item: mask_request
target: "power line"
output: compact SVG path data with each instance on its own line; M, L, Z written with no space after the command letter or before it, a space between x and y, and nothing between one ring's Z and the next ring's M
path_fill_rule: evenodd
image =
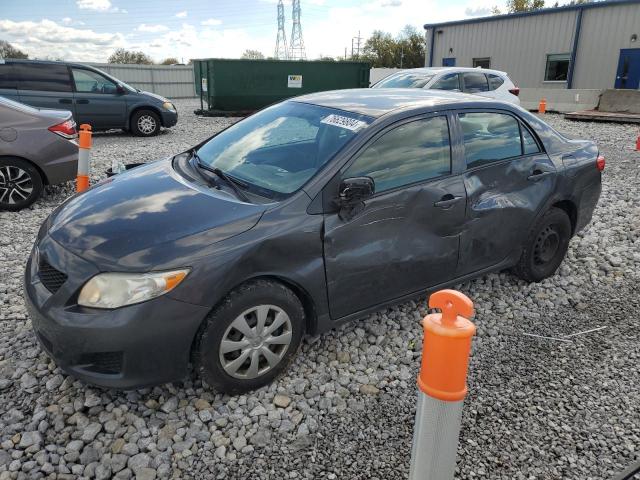
M292 3L293 6L292 11L292 18L293 24L291 38L290 51L289 58L295 60L306 60L306 54L303 37L302 38L301 19L301 15L300 0L293 0Z
M285 30L285 25L284 6L282 0L279 0L277 7L278 17L277 15L278 27L277 40L275 50L274 57L280 60L284 60L288 59L288 54L286 37Z

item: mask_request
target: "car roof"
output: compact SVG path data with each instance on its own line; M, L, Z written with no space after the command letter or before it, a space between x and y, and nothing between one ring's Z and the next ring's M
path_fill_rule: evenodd
M435 108L441 106L471 107L495 103L507 105L507 103L474 95L438 90L429 90L413 88L364 88L362 89L350 89L329 91L313 93L293 98L289 101L302 102L347 111L372 117L378 117L396 110Z
M458 72L469 72L492 73L500 75L507 75L507 73L499 70L475 67L421 67L423 68L406 69L395 72L392 75L409 72L414 73L435 74L451 72L451 73Z
M81 67L93 69L96 69L90 65L85 64L77 62L66 61L46 60L19 59L8 58L4 60L8 63L23 63L36 64L47 65L56 64L74 67Z

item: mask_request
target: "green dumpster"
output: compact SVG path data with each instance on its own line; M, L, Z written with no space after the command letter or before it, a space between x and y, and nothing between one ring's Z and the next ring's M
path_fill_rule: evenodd
M370 64L365 62L297 61L226 59L193 59L196 93L208 106L209 110L236 111L246 111L255 110L286 98L313 92L340 89L369 87Z

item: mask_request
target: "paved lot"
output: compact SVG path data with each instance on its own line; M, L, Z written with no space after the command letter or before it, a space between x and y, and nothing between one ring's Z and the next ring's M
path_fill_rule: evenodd
M90 387L61 373L39 348L30 329L21 292L23 266L41 221L71 192L72 185L49 188L44 199L30 209L17 213L0 212L0 480L20 478L109 478L346 479L398 479L407 477L415 401L415 387L421 336L419 320L426 312L424 299L387 309L306 344L286 375L269 388L233 399L206 391L197 379L133 392L106 391ZM478 332L471 361L470 392L465 406L457 475L460 479L607 479L633 461L640 452L640 319L638 314L640 285L640 153L632 151L638 127L589 123L572 123L548 114L548 121L565 133L596 139L607 158L603 194L591 225L571 241L569 256L555 278L530 286L505 273L490 275L458 287L476 302ZM178 126L153 139L138 139L122 133L96 134L93 153L94 179L101 178L114 157L130 162L147 161L177 153L234 120L193 117L194 101L177 102L181 117ZM567 336L599 327L607 327L590 334Z

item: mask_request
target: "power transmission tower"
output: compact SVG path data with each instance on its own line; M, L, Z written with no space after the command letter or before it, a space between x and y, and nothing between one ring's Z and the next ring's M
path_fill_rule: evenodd
M360 35L360 30L357 37L352 37L351 46L351 57L354 58L354 40L358 41L356 43L355 41L356 47L355 54L355 58L358 58L360 54L360 46L362 38Z
M285 27L284 6L282 0L279 0L277 5L278 19L278 28L277 39L274 56L275 58L280 60L284 60L288 59L288 53L286 37L285 31Z
M289 58L295 60L306 60L306 55L304 43L302 35L301 25L301 21L300 19L301 15L300 0L292 0L293 7L292 14L293 27L290 39L290 51Z

